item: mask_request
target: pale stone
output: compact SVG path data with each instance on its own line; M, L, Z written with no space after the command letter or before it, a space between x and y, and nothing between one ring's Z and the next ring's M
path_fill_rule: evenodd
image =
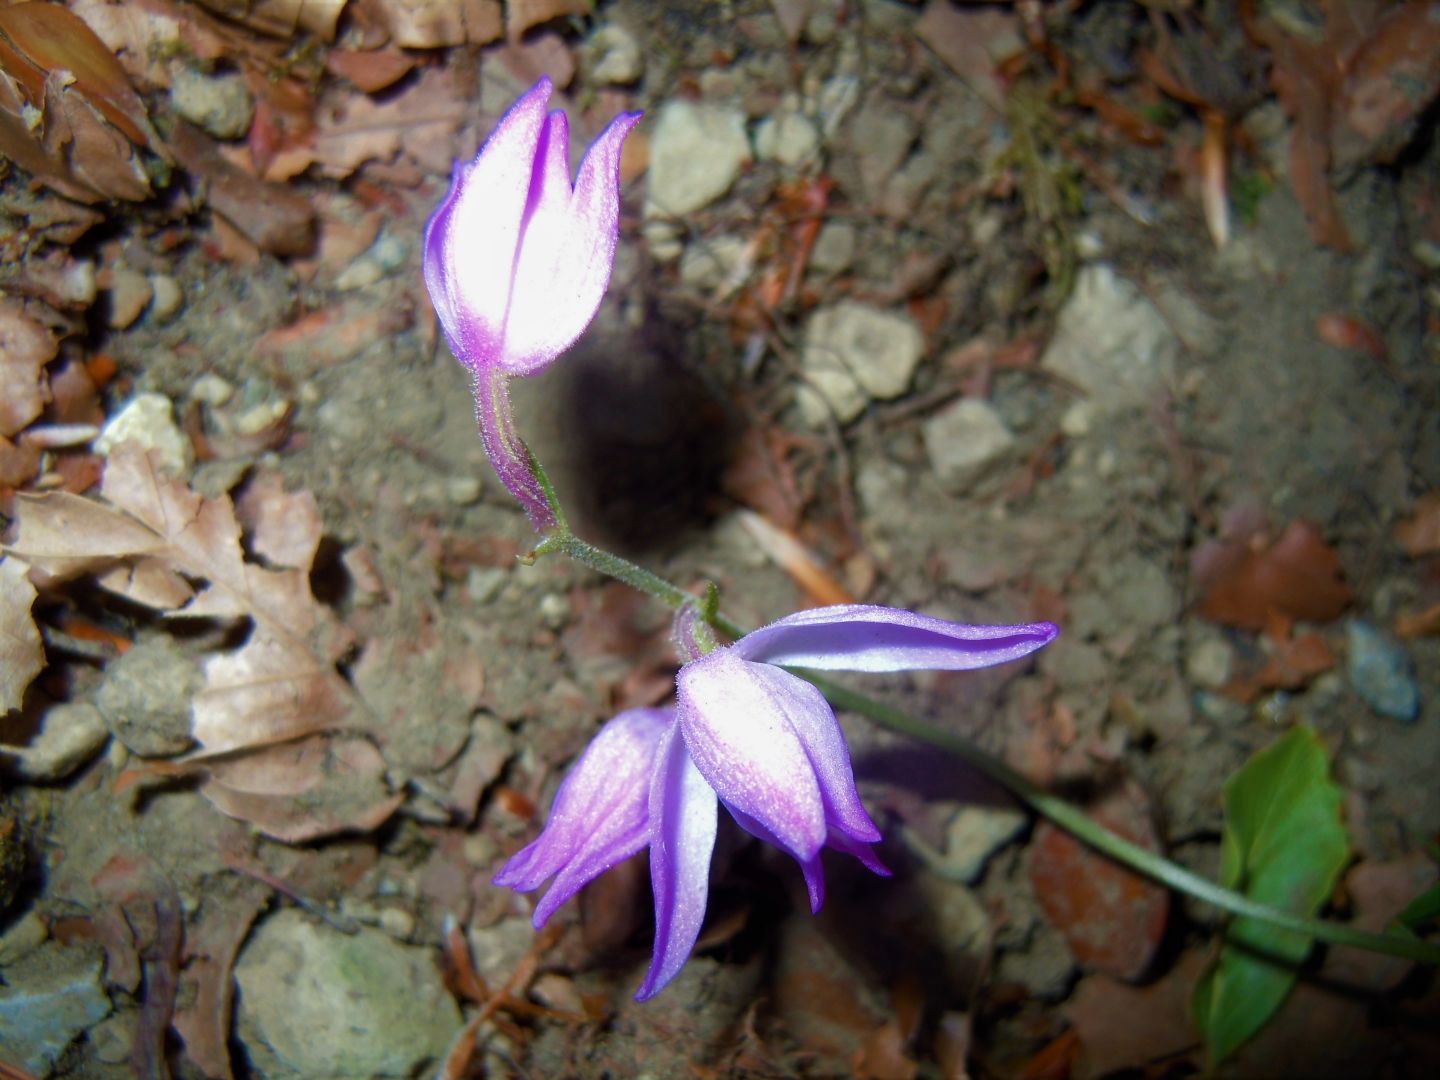
M924 337L911 319L855 301L847 301L815 312L807 325L800 366L810 395L797 395L803 418L814 427L824 423L829 411L842 424L859 416L871 399L893 399L908 390L924 350Z
M1157 309L1133 283L1116 275L1108 265L1097 264L1084 267L1078 274L1075 288L1058 317L1056 330L1042 358L1042 367L1088 394L1096 416L1109 415L1129 408L1146 407L1174 375L1181 344Z
M963 491L978 480L997 462L1006 455L1015 442L1014 436L999 415L986 401L963 397L925 422L922 428L923 440L934 472L941 485L952 491Z
M148 278L153 295L150 311L150 318L161 323L168 322L177 315L184 303L184 293L176 279L169 274L157 273Z
M193 448L189 439L176 424L170 400L159 393L141 393L132 398L107 424L95 443L95 451L106 457L113 448L123 442L130 441L159 455L162 468L173 475L184 476L193 464Z
M254 104L245 85L244 76L237 73L213 75L200 72L182 62L171 66L170 97L176 112L218 139L239 139L248 132L254 112Z
M585 51L589 57L591 77L598 85L626 85L636 83L644 73L644 57L640 46L633 34L622 26L611 23L598 28L586 44Z
M674 99L661 107L651 138L646 209L647 216L682 216L699 210L723 196L734 183L743 165L751 158L743 111L723 106Z
M352 934L340 933L294 910L282 910L257 926L233 970L239 993L236 1034L259 1075L320 1078L411 1076L441 1057L461 1023L460 1011L444 986L433 950L403 945L380 930L364 927Z
M152 286L148 279L140 272L125 266L117 266L111 272L111 283L108 290L109 300L108 323L111 328L122 329L130 326L152 301Z
M757 154L761 159L775 161L788 167L799 167L813 162L818 155L820 142L819 132L808 118L793 110L783 109L764 120L757 126L755 141Z

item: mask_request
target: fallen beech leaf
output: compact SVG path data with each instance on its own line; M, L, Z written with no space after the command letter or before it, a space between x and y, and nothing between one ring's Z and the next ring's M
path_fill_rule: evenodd
M298 736L338 728L349 713L348 688L329 665L321 665L311 653L297 648L294 642L257 629L248 642L237 652L212 656L203 663L206 684L192 702L192 734L204 756L291 740Z
M404 48L436 48L468 44L481 45L497 40L502 34L501 5L498 0L374 0L373 6L388 29L394 44Z
M1295 124L1290 136L1288 173L1292 189L1307 217L1315 241L1342 251L1350 247L1349 233L1341 219L1330 181L1332 100L1338 66L1325 47L1297 40L1267 18L1249 27L1258 40L1270 49L1271 82L1281 102Z
M1336 659L1328 644L1314 631L1292 636L1292 619L1272 612L1268 618L1264 633L1270 652L1267 661L1257 673L1234 677L1223 689L1224 693L1241 701L1250 702L1263 692L1277 689L1296 690L1302 688L1317 676L1334 668Z
M376 93L392 85L411 71L415 64L415 59L393 48L365 50L332 49L326 56L326 69L347 79L361 90L369 94Z
M269 902L269 890L255 880L234 873L207 885L202 908L186 929L181 1001L187 1002L172 1017L172 1027L185 1043L185 1054L207 1077L231 1080L232 1074L229 1046L234 982L231 973L234 960L256 917Z
M237 516L252 537L251 548L267 560L271 566L309 572L323 534L323 523L316 499L310 491L285 492L282 478L277 472L265 470L248 485L236 503Z
M381 825L404 800L404 793L391 793L385 781L386 764L372 744L363 738L319 735L283 745L268 747L254 753L214 763L208 767L209 777L200 787L201 794L221 812L251 824L270 837L289 843L299 843L348 831L366 832Z
M334 179L345 179L366 161L390 161L402 150L429 170L442 173L449 169L459 149L455 138L462 125L472 118L473 111L456 87L456 73L446 68L428 68L411 84L380 102L364 94L349 94L317 112L314 127L301 137L279 147L264 169L265 181L287 180L314 166L321 175Z
M69 8L87 24L139 86L169 87L171 63L176 56L187 56L206 63L222 59L253 58L258 54L279 57L280 46L259 41L253 34L245 33L197 8L171 0L70 0Z
M1351 591L1344 581L1338 554L1326 544L1314 526L1299 520L1290 523L1278 540L1268 546L1259 538L1226 541L1206 553L1211 563L1201 571L1199 550L1196 554L1196 582L1203 594L1199 609L1202 616L1224 624L1255 630L1263 628L1272 612L1305 621L1327 621L1338 616L1350 604Z
M0 436L8 437L19 432L40 415L48 398L43 368L56 355L57 345L51 333L39 322L28 315L23 302L17 298L0 296Z
M210 137L183 120L177 120L171 133L171 146L183 166L198 180L205 181L205 198L211 208L260 249L278 255L304 255L314 246L314 211L305 196L283 185L267 183L250 175L228 161Z
M26 578L26 566L15 559L3 558L0 562L0 716L21 707L25 688L43 668L45 663L44 651L40 636L31 616L31 607L36 595L35 589Z
M1078 963L1126 981L1142 977L1151 964L1168 919L1169 893L1163 888L1084 846L1079 840L1045 821L1036 828L1030 872L1031 882L1043 911L1060 930ZM1158 853L1161 844L1150 818L1149 802L1139 785L1130 781L1114 789L1088 810L1092 819L1131 841Z
M168 160L164 145L151 125L143 102L131 87L125 71L108 47L81 18L60 4L32 2L0 8L0 68L18 82L32 105L39 105L52 74L66 73L61 84L71 87L132 143L143 145Z
M135 146L145 146L166 161L171 160L168 151L151 126L141 103L113 55L83 21L58 3L26 3L0 8L0 152L56 191L80 202L91 203L104 199L145 200L150 194L150 179Z
M1410 556L1415 557L1440 552L1440 492L1430 492L1420 497L1410 517L1396 524L1392 532L1394 538Z
M930 0L915 27L915 34L926 45L998 114L1004 114L1007 103L1007 90L998 70L1002 62L1024 51L1020 20L1014 11L988 6L981 8L959 7L946 0Z
M333 40L337 21L348 0L197 0L200 4L223 16L260 33L287 39L301 30L309 31L325 41Z

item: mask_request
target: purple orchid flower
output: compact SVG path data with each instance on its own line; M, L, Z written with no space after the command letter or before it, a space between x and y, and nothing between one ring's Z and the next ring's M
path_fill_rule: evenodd
M555 878L533 915L537 929L584 884L649 844L657 932L652 962L635 999L650 999L679 972L698 938L706 906L719 803L723 803L742 829L792 855L802 868L813 913L824 900L819 850L828 846L854 856L876 874L889 874L870 848L882 837L860 802L844 737L832 709L815 687L777 665L847 671L968 670L1016 660L1046 645L1059 631L1051 622L1006 626L966 625L892 608L845 604L790 615L684 665L678 675L675 709L638 709L621 713L604 726L561 784L542 835L506 862L493 882L525 892Z
M620 155L624 138L640 119L639 112L618 115L588 149L572 186L568 161L568 128L564 112L546 110L553 86L543 76L503 117L470 165L456 163L449 192L426 225L422 268L427 288L451 351L472 374L482 442L503 483L521 502L539 532L556 522L511 419L505 377L535 374L571 346L591 322L609 283L618 236Z

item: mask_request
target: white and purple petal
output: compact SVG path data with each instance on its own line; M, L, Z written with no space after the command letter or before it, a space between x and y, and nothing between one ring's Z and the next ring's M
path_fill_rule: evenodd
M812 859L825 841L826 812L815 770L790 718L815 708L810 686L790 677L778 681L771 676L784 673L743 661L731 648L721 648L683 666L677 677L677 724L696 767L727 806L760 822L774 837L779 846L803 863Z
M738 655L750 661L820 670L891 672L914 670L967 670L995 665L1018 659L1044 646L1060 632L1049 622L1012 625L976 625L957 623L900 609L869 605L837 605L791 614L747 635L733 646Z
M546 107L552 90L549 78L543 78L508 109L470 165L456 163L449 192L426 226L422 265L427 288L451 349L461 363L473 370L495 363L503 353L507 309L511 301L511 283L536 163L536 153L546 121Z
M756 664L751 671L753 677L764 680L793 700L805 703L805 707L791 709L787 717L811 764L821 793L827 824L862 842L879 842L881 834L863 807L856 788L847 744L832 707L817 688L796 676L777 668Z
M544 181L527 222L515 266L513 292L506 325L505 369L512 375L526 375L543 368L578 338L593 318L608 286L618 239L619 203L619 160L624 139L641 117L637 112L618 115L587 150L572 191L564 145L557 151L547 153ZM564 114L552 113L556 128L552 138L564 139Z
M651 876L656 920L656 933L651 965L635 996L637 1001L649 1000L674 978L691 954L703 923L708 899L709 874L717 828L717 796L693 765L677 727L672 727L663 738L649 790Z
M674 727L671 709L634 709L619 714L602 727L558 788L545 827L537 839L510 858L493 879L494 884L528 892L553 877L554 881L534 912L533 923L538 929L560 905L596 876L639 851L651 840L650 802L652 781L661 744Z

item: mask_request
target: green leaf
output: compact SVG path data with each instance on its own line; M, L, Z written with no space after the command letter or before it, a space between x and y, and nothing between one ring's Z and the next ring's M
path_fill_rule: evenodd
M1257 753L1224 783L1223 794L1225 821L1222 837L1220 883L1257 901L1309 917L1328 899L1348 858L1348 843L1339 812L1342 792L1329 779L1327 758L1313 730L1298 725L1275 743ZM1241 916L1229 925L1218 957L1197 984L1192 1001L1193 1016L1204 1037L1212 1066L1217 1065L1262 1027L1287 996L1295 980L1297 967L1310 950L1312 938L1294 931L1278 929L1259 920Z
M1437 883L1414 898L1396 917L1396 921L1408 931L1417 932L1426 924L1437 920L1440 916L1440 883Z

